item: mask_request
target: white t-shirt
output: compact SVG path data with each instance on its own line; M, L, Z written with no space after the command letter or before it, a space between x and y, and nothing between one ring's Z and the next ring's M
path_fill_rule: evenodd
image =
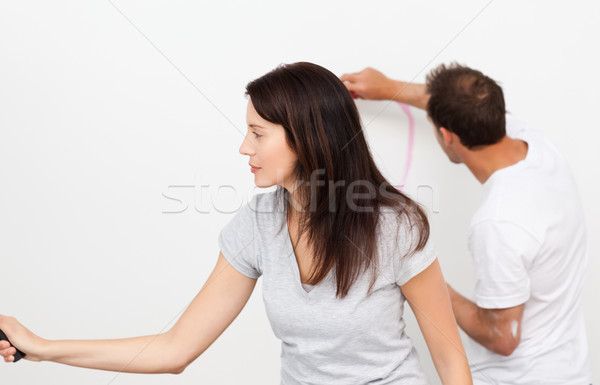
M224 256L235 269L252 279L262 277L262 292L267 315L275 336L281 340L281 385L338 385L363 384L380 385L401 383L405 384L424 385L427 381L410 338L406 335L403 314L405 298L400 287L431 264L436 258L433 242L429 241L424 249L407 258L400 258L416 239L415 230L410 231L389 212L382 214L377 231L378 241L379 274L370 297L366 295L372 274L363 274L351 288L347 296L341 300L335 297L336 289L333 268L322 282L306 289L302 285L298 266L289 235L284 205L276 198L276 191L257 195L239 210L218 236L218 244Z
M588 258L585 222L577 188L566 161L542 132L531 128L511 115L507 114L506 128L508 137L520 139L528 143L528 151L525 159L513 165L494 172L484 184L482 201L470 224L469 247L474 260L475 279L475 302L481 308L507 308L525 303L521 327L521 343L510 356L497 355L470 339L467 349L475 384L536 384L587 385L592 382L582 305L585 272Z

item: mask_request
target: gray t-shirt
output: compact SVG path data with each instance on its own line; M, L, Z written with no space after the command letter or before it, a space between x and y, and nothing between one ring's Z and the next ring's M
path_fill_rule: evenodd
M219 234L218 244L223 255L236 270L251 278L263 278L263 298L268 318L275 335L282 341L281 358L281 385L317 384L340 385L368 384L372 385L395 384L427 384L427 380L422 370L410 338L405 333L405 323L402 317L405 298L399 286L404 284L431 264L436 257L432 242L428 241L424 249L409 257L401 258L416 240L418 235L405 224L400 222L391 210L382 211L378 229L378 243L379 273L371 294L366 294L372 277L370 270L356 281L344 299L336 299L335 273L333 268L327 277L308 291L302 286L299 270L289 235L284 204L274 191L256 195L240 209Z

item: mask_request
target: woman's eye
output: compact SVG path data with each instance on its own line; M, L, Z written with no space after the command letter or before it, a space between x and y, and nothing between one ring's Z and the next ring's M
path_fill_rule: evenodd
M253 133L257 139L258 138L262 136L263 135L258 134L257 132L253 132Z

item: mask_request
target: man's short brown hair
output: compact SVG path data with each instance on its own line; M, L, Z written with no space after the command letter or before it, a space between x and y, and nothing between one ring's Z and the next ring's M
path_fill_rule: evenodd
M480 146L490 145L499 142L505 135L505 103L502 89L495 81L479 71L455 63L448 65L442 64L431 71L426 78L427 91L430 95L426 110L437 129L443 127L457 135L463 145L470 149Z

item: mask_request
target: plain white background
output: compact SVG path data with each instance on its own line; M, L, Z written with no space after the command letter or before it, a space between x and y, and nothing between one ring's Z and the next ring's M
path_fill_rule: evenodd
M567 157L578 182L587 217L590 259L584 303L592 366L600 365L600 313L597 306L599 264L600 196L597 111L600 61L597 54L600 8L593 2L503 1L392 1L216 2L99 0L95 1L0 1L0 314L13 315L38 335L50 339L106 339L152 334L169 329L204 283L218 258L217 234L255 191L247 158L237 153L245 131L245 84L282 63L309 61L325 66L338 75L372 66L397 79L423 83L426 72L441 62L457 61L478 69L502 83L509 111L546 132ZM49 363L0 364L1 383L17 384L57 383L64 384L276 384L279 380L279 342L273 335L263 309L260 280L250 300L238 318L212 346L181 375L142 375L90 370ZM468 296L473 290L472 267L466 244L468 222L480 198L480 186L464 166L450 164L439 148L423 112L414 110L417 128L414 158L406 189L427 208L446 280ZM400 183L404 167L408 123L402 111L394 104L358 101L373 154L385 175L394 183ZM408 313L409 330L431 382L440 383L413 317Z

